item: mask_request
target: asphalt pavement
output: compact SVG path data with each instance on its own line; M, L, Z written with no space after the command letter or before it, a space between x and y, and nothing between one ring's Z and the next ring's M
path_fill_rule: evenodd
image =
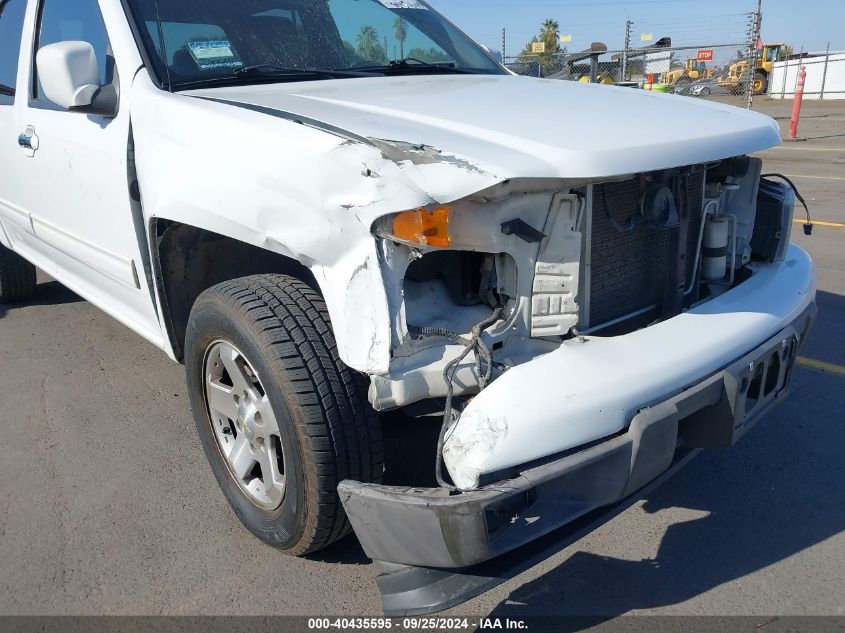
M182 368L115 321L58 284L43 277L35 300L25 305L0 307L0 614L239 614L374 615L381 612L374 570L353 536L308 559L290 559L257 541L239 524L219 491L199 445L189 410ZM838 103L806 104L800 130L803 140L763 153L767 170L790 175L805 195L817 220L825 221L807 238L796 223L794 240L810 251L818 266L820 318L796 374L790 399L731 450L702 453L674 479L588 536L486 594L452 610L452 614L513 616L568 614L613 617L624 614L751 615L844 614L845 562L845 342L845 100ZM756 109L770 113L786 128L791 104L758 100Z

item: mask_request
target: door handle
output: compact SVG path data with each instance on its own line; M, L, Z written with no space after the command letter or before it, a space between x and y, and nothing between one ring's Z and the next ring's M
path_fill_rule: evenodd
M27 126L23 133L20 134L18 138L18 143L28 156L32 157L39 147L39 138L37 135L33 126Z

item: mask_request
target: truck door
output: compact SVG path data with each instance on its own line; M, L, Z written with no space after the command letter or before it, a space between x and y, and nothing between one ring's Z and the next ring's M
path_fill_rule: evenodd
M20 152L18 144L19 133L15 113L20 106L21 99L17 97L19 59L27 0L0 0L0 244L16 249L25 257L28 249L22 236L27 235L34 241L31 231L28 214L23 206L22 189L18 172L20 168ZM27 98L23 92L23 102Z
M30 23L34 29L33 45L26 61L29 73L29 99L19 111L19 132L27 142L20 149L26 158L23 162L24 200L44 256L36 264L149 340L161 345L162 334L144 265L148 250L143 225L138 219L130 199L127 168L130 133L130 119L125 90L120 92L117 116L111 117L66 110L48 100L41 85L36 60L38 50L51 44L67 41L83 41L92 45L98 61L101 86L113 82L130 86L134 69L119 77L117 60L97 0L30 0Z

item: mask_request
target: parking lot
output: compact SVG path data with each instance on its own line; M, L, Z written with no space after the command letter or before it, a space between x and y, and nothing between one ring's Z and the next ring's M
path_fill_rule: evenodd
M238 522L218 489L195 435L181 366L60 285L44 278L33 303L0 309L0 415L4 449L0 467L0 614L379 614L380 602L372 567L353 536L309 559L288 559L255 539ZM793 179L809 202L818 226L810 238L795 224L794 240L810 251L818 267L820 318L796 373L791 399L731 451L703 453L675 478L596 531L492 591L452 610L454 614L525 616L551 614L614 616L625 614L750 615L845 614L841 593L845 583L845 459L845 224L845 102L806 103L799 135L805 139L763 153L766 172L779 172ZM777 118L785 134L792 103L758 99L755 108Z

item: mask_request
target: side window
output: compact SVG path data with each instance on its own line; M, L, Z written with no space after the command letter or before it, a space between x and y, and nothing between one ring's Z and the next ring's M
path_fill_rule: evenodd
M12 103L14 99L18 67L24 17L26 6L26 0L0 0L0 105Z
M97 0L43 0L40 8L38 33L35 50L54 43L65 41L85 41L92 45L95 51L100 69L100 84L105 85L111 81L109 66L110 47L107 32L99 8ZM38 99L45 99L35 68L34 97Z

